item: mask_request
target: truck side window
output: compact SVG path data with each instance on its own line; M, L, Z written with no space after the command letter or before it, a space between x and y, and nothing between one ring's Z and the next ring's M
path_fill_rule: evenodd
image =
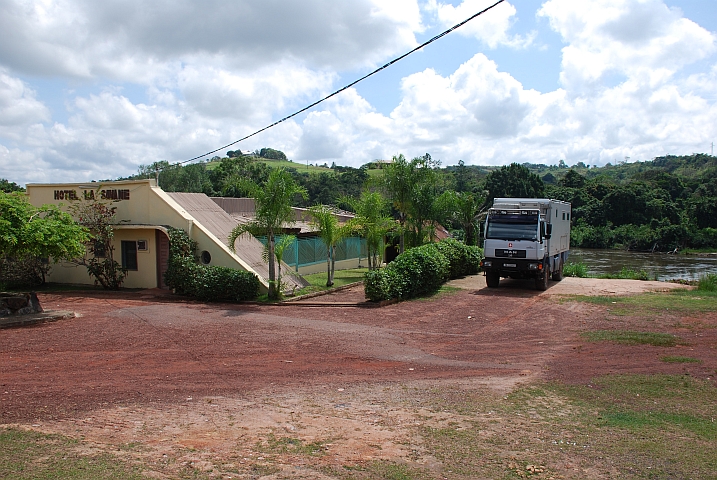
M566 219L566 215L564 211L562 214L562 220L564 221Z

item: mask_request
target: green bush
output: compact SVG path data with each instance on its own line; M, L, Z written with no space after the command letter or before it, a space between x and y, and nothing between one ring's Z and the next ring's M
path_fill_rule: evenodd
M700 278L698 285L698 290L703 291L713 292L717 292L717 274L708 274L705 276Z
M457 278L462 276L476 274L480 268L480 262L482 258L482 249L474 246L468 246L454 239L446 239L434 245L449 261L449 278Z
M586 264L582 262L576 263L571 263L564 264L563 271L564 276L569 277L577 277L584 278L588 276L588 269Z
M198 275L193 284L194 290L192 295L203 301L241 301L252 300L258 297L260 284L256 275L245 271L237 270L226 267L214 266L196 265L198 268Z
M170 244L170 256L167 270L164 276L166 284L178 294L193 296L203 301L243 301L255 299L259 293L260 282L256 275L249 272L223 267L202 265L198 264L195 255L197 244L182 230L170 228L169 232Z
M425 294L435 292L447 279L477 273L482 255L482 250L477 247L466 246L454 240L445 240L436 244L429 244L408 250L403 253L381 270L367 272L364 279L365 295L372 301L413 298Z

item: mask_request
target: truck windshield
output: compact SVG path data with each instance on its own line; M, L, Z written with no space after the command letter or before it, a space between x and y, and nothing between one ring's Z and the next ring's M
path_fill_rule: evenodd
M537 240L538 232L538 216L534 215L510 214L498 214L489 216L486 232L486 238L491 239L516 240Z

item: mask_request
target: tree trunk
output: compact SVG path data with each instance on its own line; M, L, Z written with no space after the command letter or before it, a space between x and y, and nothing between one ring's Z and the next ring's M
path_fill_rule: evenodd
M269 286L268 297L271 299L278 299L278 291L275 280L276 280L275 271L275 240L273 232L269 232L267 236L268 245L269 253L268 263L269 269Z
M335 260L335 247L331 247L331 255L330 253L331 262L329 278L330 280L331 286L333 286L334 282Z

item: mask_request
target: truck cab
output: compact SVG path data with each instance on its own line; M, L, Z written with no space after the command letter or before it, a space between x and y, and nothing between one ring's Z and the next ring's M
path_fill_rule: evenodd
M548 279L561 280L563 267L569 253L570 215L570 203L548 199L522 199L500 198L495 200L493 206L489 211L485 222L484 239L484 258L482 265L488 287L499 287L500 277L520 278L533 278L537 289L544 290L548 288Z

